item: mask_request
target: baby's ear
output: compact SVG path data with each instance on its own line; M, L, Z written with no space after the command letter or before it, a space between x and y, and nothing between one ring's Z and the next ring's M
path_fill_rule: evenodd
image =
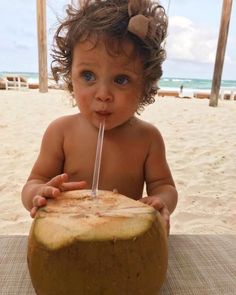
M158 91L160 88L158 82L159 82L159 78L158 80L154 80L152 83L152 89L154 89Z

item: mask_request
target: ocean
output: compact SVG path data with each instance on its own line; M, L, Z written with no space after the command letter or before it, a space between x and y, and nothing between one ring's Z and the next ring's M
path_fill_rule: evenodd
M183 91L184 89L193 90L205 90L210 91L212 84L212 80L208 79L203 79L183 78L168 77L164 77L160 80L159 85L159 87L164 89L169 88L176 89L174 90L179 90L181 85L183 86ZM236 80L222 80L221 83L221 87L222 91L224 89L229 91L232 90L236 90Z
M181 84L183 87L183 92L205 91L209 91L211 90L212 80L208 79L183 78L173 77L162 77L158 84L159 88L162 89L171 90L175 90L179 91ZM3 77L4 75L11 74L18 74L27 78L29 83L38 83L38 73L30 72L0 72L0 77ZM222 80L221 83L221 90L224 90L229 92L232 90L236 91L236 80Z

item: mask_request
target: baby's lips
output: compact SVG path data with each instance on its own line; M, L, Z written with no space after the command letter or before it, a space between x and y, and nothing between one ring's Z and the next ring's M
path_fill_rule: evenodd
M98 114L103 116L107 116L111 115L111 112L107 111L96 111L97 114L98 112Z

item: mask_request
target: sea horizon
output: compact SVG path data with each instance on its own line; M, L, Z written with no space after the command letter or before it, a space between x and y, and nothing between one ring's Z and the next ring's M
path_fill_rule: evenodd
M170 89L171 90L179 91L181 86L183 86L183 92L201 91L203 92L204 91L208 92L211 90L212 84L212 79L193 78L177 77L169 77L163 76L159 81L157 86L161 89L166 90ZM1 78L7 75L18 75L27 78L28 82L31 83L38 83L39 81L39 74L36 72L4 71L0 71L0 78ZM229 80L223 79L225 80L221 80L221 84L220 89L222 91L230 92L231 91L236 91L236 80ZM48 76L51 77L51 75L49 72Z

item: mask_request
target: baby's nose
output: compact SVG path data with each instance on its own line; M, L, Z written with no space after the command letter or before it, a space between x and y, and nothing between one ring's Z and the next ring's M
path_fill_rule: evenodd
M113 101L113 95L111 89L112 88L108 86L110 85L104 84L100 85L99 85L97 90L95 96L96 99L104 102L108 102Z

